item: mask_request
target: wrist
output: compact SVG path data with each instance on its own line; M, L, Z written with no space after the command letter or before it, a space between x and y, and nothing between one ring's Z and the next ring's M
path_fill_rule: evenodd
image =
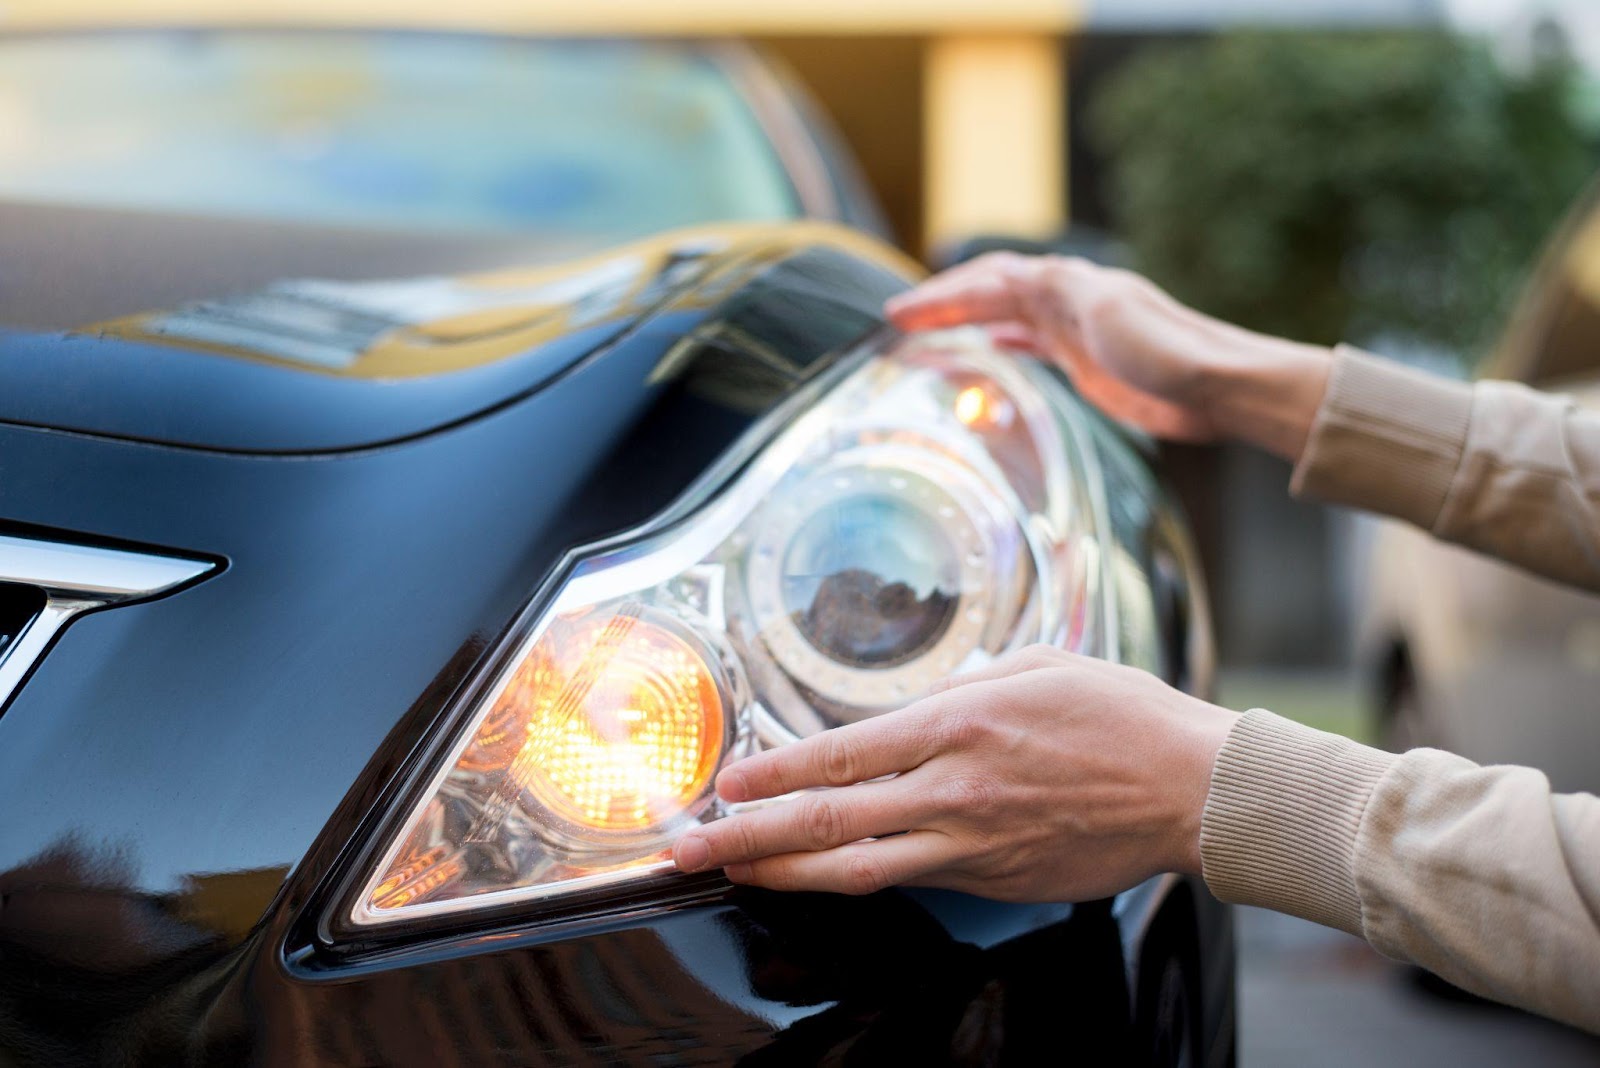
M1230 328L1223 355L1207 359L1201 388L1205 409L1217 433L1263 449L1296 464L1301 456L1327 388L1332 356L1329 349L1278 339Z
M1201 839L1205 808L1217 759L1233 728L1240 718L1240 714L1214 705L1203 705L1189 714L1191 718L1185 754L1185 773L1180 780L1185 785L1179 792L1173 859L1168 870L1196 876L1202 876Z

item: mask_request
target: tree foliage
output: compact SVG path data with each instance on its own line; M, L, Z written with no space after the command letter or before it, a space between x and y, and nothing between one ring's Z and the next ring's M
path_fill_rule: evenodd
M1572 107L1574 69L1564 53L1548 54L1527 74L1508 74L1480 44L1438 33L1307 33L1233 32L1203 42L1152 47L1123 66L1092 104L1090 133L1109 160L1110 203L1139 268L1197 307L1256 328L1324 343L1389 336L1475 355L1492 336L1541 240L1591 172L1590 153Z

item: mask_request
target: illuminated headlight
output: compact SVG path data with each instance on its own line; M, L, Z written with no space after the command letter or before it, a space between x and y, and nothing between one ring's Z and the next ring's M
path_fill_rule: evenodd
M479 695L414 806L363 882L347 916L358 927L558 895L644 879L670 879L667 850L683 829L723 814L711 786L717 770L740 756L910 703L943 677L980 666L1003 652L1036 641L1094 653L1100 642L1099 559L1071 411L1077 402L1052 371L997 351L980 331L955 331L876 346L839 383L777 434L739 474L694 514L642 539L586 556Z

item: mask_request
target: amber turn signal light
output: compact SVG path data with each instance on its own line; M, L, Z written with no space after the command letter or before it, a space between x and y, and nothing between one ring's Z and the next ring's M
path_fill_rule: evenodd
M588 622L552 633L538 644L503 699L515 702L526 725L523 746L511 765L519 781L526 766L526 790L551 813L591 829L617 832L640 831L678 815L706 792L722 756L726 710L714 673L690 641L664 626L637 616L617 614L601 623Z

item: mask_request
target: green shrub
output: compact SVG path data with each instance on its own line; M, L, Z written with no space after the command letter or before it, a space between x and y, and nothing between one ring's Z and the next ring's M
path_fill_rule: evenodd
M1109 160L1110 205L1138 266L1181 298L1220 316L1263 330L1323 343L1390 336L1476 356L1492 337L1544 235L1589 175L1593 162L1573 110L1574 67L1560 54L1523 76L1507 74L1481 44L1433 33L1232 32L1200 43L1154 46L1123 66L1092 103L1089 132Z

